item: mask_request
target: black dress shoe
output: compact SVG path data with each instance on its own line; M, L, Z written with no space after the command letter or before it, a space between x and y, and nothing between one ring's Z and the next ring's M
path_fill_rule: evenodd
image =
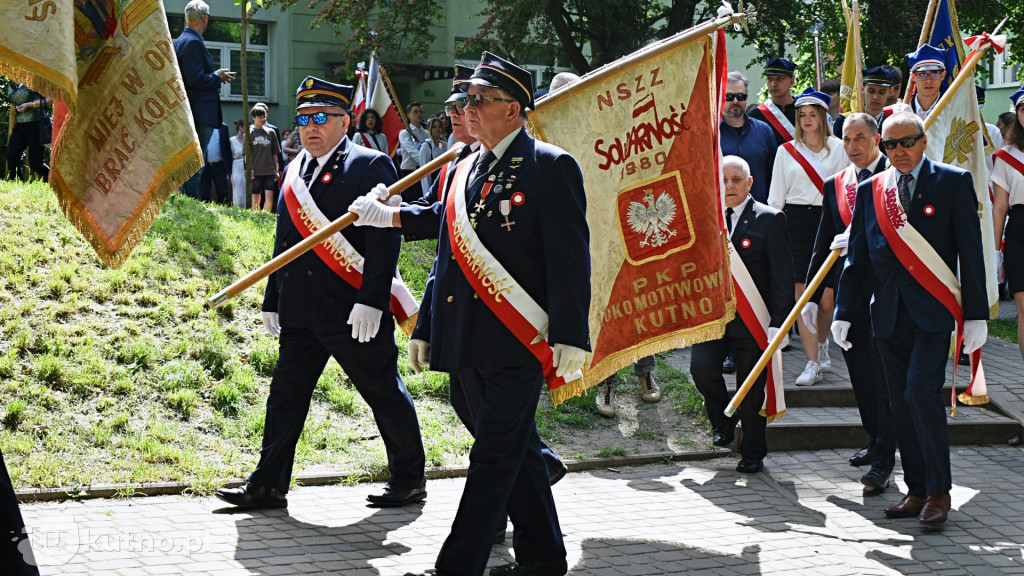
M891 481L891 470L887 470L879 467L872 467L872 469L861 477L861 483L866 487L866 491L873 493L878 493L884 491L889 485Z
M220 499L234 506L240 510L260 509L283 508L287 507L287 500L285 494L273 488L247 483L237 488L223 488L216 491L215 495Z
M568 571L568 567L565 562L555 563L542 562L520 563L514 562L509 564L491 568L489 572L489 576L564 576Z
M873 446L870 442L852 455L848 460L852 466L860 466L870 464L873 458L874 452Z
M733 443L735 438L735 427L733 426L722 430L713 430L713 445L720 447L727 447Z
M564 478L568 471L567 466L563 463L559 461L557 467L553 468L549 468L549 477L550 485L552 486L559 482L560 480Z
M366 497L372 507L382 508L403 506L412 503L421 501L425 499L427 495L425 487L409 488L397 488L387 485L382 494L371 494Z
M756 460L743 457L739 462L736 468L737 471L743 473L759 473L763 468L763 460Z
M730 352L723 362L722 367L722 372L725 374L731 374L735 373L735 358L734 353Z

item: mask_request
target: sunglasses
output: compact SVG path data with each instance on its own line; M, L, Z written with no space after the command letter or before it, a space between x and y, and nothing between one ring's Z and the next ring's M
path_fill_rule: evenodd
M725 100L728 102L735 101L745 101L749 98L747 93L727 93L725 96Z
M925 134L921 134L916 136L911 136L898 139L890 139L882 140L881 144L884 149L890 151L895 150L898 143L903 149L908 149L914 147L918 141L925 137Z
M296 123L300 126L307 126L312 118L313 124L322 125L326 123L328 118L332 116L337 117L342 117L347 115L346 114L338 113L318 112L313 114L299 114L295 116Z
M444 108L446 115L451 116L454 111L463 112L468 104L468 97L464 96L459 97L450 103L445 104Z
M483 105L485 101L500 102L515 102L516 100L512 99L488 96L476 94L467 94L467 104L472 107L478 107Z
M934 79L943 77L945 75L945 71L921 71L917 72L914 72L914 75L922 79Z

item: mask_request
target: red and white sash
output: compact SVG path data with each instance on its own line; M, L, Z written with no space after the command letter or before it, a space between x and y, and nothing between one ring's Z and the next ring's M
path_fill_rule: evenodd
M830 176L820 162L803 143L796 141L784 143L782 146L797 162L803 169L808 178L819 192L819 194L823 194L823 185L825 180Z
M930 244L909 222L906 210L901 204L897 190L897 170L891 167L872 181L874 206L879 227L896 257L917 281L953 315L956 323L956 342L954 350L959 350L963 339L963 316L960 283L956 276ZM961 399L970 404L970 399L976 399L975 403L984 403L980 399L987 396L987 389L981 362L981 349L971 354L972 375L971 382ZM955 388L952 403L955 412Z
M363 131L358 133L364 143L365 147L380 151L386 153L386 150L381 150L375 137L374 138L368 137Z
M1008 165L1024 175L1024 152L1021 151L1014 146L1008 145L995 152L992 157L1002 160L1008 164Z
M844 225L849 227L851 223L857 194L858 178L856 166L851 165L839 173L835 177L835 187L837 204L839 213Z
M547 339L549 318L547 313L522 287L486 247L475 232L468 215L465 198L467 182L480 151L470 155L456 167L452 189L447 196L445 213L450 245L454 257L468 282L480 298L502 323L539 361L549 389L554 389L583 376L581 370L560 378L552 365L553 349Z
M794 125L790 122L781 109L770 100L761 104L757 107L762 113L767 122L773 126L777 132L783 135L786 142L793 140L795 131Z
M730 270L736 295L736 309L741 319L753 336L759 348L763 351L768 345L767 331L770 324L770 313L748 270L730 240L728 246L730 261ZM775 351L767 367L767 378L764 402L759 413L766 417L769 423L784 416L786 410L784 397L781 347Z
M315 161L307 151L290 164L285 180L283 195L289 216L296 228L305 239L331 222L322 212L316 204L300 175L300 167L304 164L303 159ZM339 231L312 249L328 267L349 284L357 289L362 286L364 258ZM390 308L396 320L406 333L410 335L418 312L418 302L403 282L396 268L396 277L392 277Z

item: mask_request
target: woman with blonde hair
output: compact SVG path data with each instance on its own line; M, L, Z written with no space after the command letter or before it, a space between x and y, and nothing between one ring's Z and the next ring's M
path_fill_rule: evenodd
M822 188L825 180L847 167L850 163L841 140L831 135L826 116L831 97L808 87L795 101L797 116L794 140L781 145L776 154L767 204L786 213L787 229L794 265L795 296L799 299L803 292L816 234L822 211ZM833 288L824 288L819 305L818 327L808 327L800 320L800 337L808 362L795 384L807 387L823 379L823 372L831 368L828 337L834 306ZM835 282L825 282L829 287Z

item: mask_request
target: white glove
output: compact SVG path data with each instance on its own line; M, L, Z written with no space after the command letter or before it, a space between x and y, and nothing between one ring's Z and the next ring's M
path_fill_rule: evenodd
M266 312L262 312L262 314L264 327L268 334L275 337L279 337L281 330L279 319L279 313L275 312Z
M731 15L734 11L730 3L726 1L723 1L721 6L717 9L717 17L720 18Z
M557 368L556 375L560 377L582 369L586 356L586 351L569 345L559 344L553 345L553 356L552 365Z
M1003 254L1001 250L996 250L996 267L995 265L997 276L1001 275L1003 271Z
M987 322L984 320L966 320L964 323L964 329L963 352L968 355L981 348L987 340Z
M836 344L840 346L845 351L849 351L853 344L846 340L848 333L852 323L845 321L835 320L831 326L831 333Z
M779 328L775 327L769 327L767 331L767 335L769 343L775 338L779 331ZM784 348L789 345L789 339L788 335L786 335L776 350Z
M357 198L347 209L351 212L356 213L359 217L354 223L355 226L369 226L379 228L388 228L392 227L394 213L399 211L398 207L385 204L378 201L377 192L377 187L370 192ZM400 196L396 195L399 199L400 203Z
M806 328L810 334L817 334L817 329L818 305L809 301L801 311L800 316L804 324L801 328Z
M848 251L849 236L849 232L848 230L835 236L830 246L830 250L843 249L839 256L846 256Z
M430 353L430 343L426 341L417 339L410 339L408 346L408 354L409 362L414 372L418 374L425 370L429 369Z
M352 325L352 338L357 340L362 343L367 342L376 336L379 328L382 315L382 311L356 302L348 319L347 324Z

